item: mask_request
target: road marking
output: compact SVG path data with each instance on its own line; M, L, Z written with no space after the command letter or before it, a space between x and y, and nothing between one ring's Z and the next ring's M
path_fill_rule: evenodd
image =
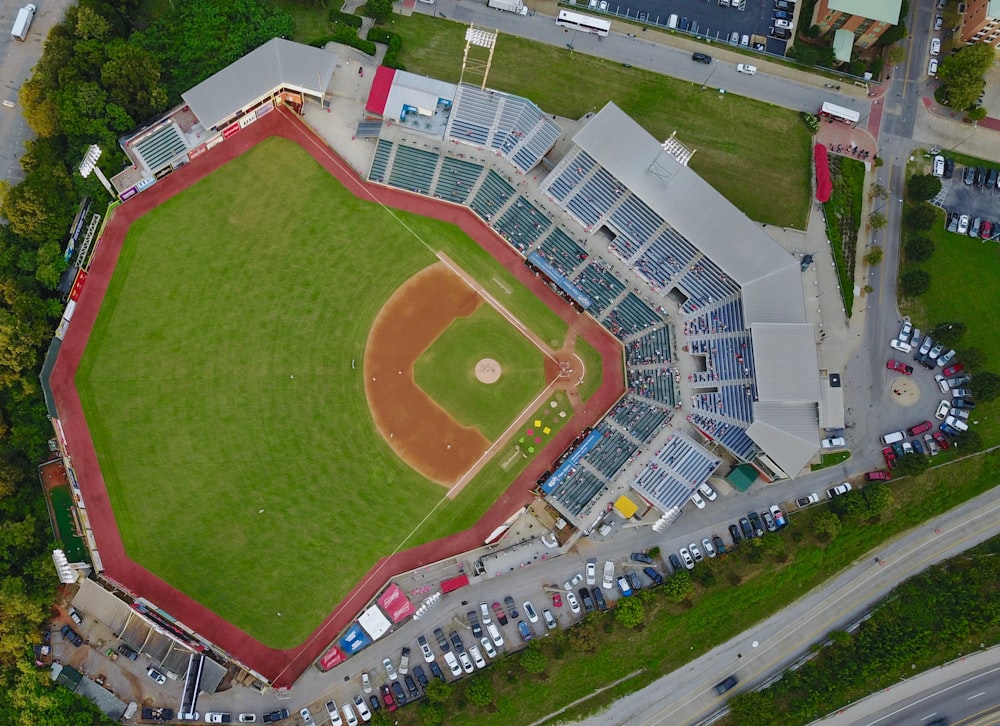
M922 722L932 718L937 715L937 712L932 712L932 713L922 718L921 721Z
M967 700L972 700L980 697L986 694L986 692L980 692L978 693L973 695L967 698Z

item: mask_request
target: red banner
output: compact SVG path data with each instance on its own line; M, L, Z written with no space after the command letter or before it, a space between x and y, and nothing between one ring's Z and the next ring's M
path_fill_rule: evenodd
M237 122L232 124L231 124L223 130L222 134L224 139L228 139L229 138L241 130L240 124Z
M83 270L79 270L69 296L70 300L78 301L87 278L87 272Z

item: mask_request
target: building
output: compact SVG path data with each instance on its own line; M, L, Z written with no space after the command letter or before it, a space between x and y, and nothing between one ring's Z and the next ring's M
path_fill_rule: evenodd
M967 43L984 42L994 46L1000 45L1000 0L968 0L962 23L961 40Z
M819 0L814 9L812 24L819 26L822 35L831 31L844 30L852 32L855 37L854 45L861 49L869 49L890 27L899 24L902 0Z

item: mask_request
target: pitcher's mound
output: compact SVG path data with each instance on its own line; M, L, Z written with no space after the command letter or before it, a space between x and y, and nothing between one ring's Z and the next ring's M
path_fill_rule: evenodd
M495 359L485 358L476 363L475 370L475 375L478 381L485 384L491 384L496 382L500 378L502 371L500 365Z

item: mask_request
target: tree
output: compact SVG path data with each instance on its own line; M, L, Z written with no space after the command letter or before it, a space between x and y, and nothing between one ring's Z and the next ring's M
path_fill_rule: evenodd
M960 432L955 441L956 447L959 447L959 450L966 453L976 452L982 450L983 444L981 437L978 432L970 428L970 429L964 432Z
M596 634L592 625L586 621L583 621L570 628L566 632L567 642L574 651L581 652L593 652L597 647Z
M541 673L545 671L547 667L547 659L539 646L537 641L532 641L527 648L522 651L519 657L519 663L527 672L535 674Z
M439 726L444 723L445 713L444 709L441 705L436 703L425 702L420 705L418 712L422 723L426 726ZM373 712L373 717L378 717L382 715L382 710ZM384 723L393 723L387 717Z
M365 14L377 21L382 21L391 16L393 5L393 0L367 0L365 7Z
M983 120L987 117L988 113L986 108L982 106L976 106L967 112L966 117L972 121L979 121Z
M905 215L905 220L910 227L915 230L923 230L930 229L934 224L938 217L938 213L936 209L930 205L925 203L921 203L907 209Z
M453 689L453 684L444 682L436 678L431 680L425 688L425 691L429 701L433 703L445 703L450 699Z
M482 675L478 675L467 682L465 689L465 695L468 702L476 706L484 707L489 705L493 702L494 696L492 681L489 678Z
M167 94L165 88L160 84L161 70L158 62L150 52L133 43L129 43L124 40L116 40L107 49L107 60L101 68L101 80L111 102L120 106L133 118L141 119L153 116L167 108Z
M865 255L864 259L866 263L872 266L877 265L882 261L884 255L883 248L876 245L874 245L869 248L869 252Z
M993 400L1000 396L1000 376L992 372L979 372L973 377L970 385L973 392L979 400L985 402Z
M907 185L907 191L908 195L913 201L920 202L931 199L940 192L942 185L939 178L931 174L913 175Z
M751 690L733 696L728 702L731 720L737 726L768 726L774 722L775 706L772 699L765 692Z
M667 599L672 602L678 603L690 597L694 591L694 584L690 575L686 570L676 571L672 577L666 580L663 586L663 590Z
M765 554L772 557L777 560L784 561L786 554L786 545L785 538L776 533L767 532L759 541L761 548Z
M924 270L917 269L907 271L900 276L900 290L905 297L918 297L923 294L929 289L931 281L930 274Z
M917 475L922 473L928 468L929 464L927 457L916 453L907 454L899 458L897 462L896 471L898 475Z
M897 65L903 62L906 57L906 51L901 45L894 45L889 48L887 55L888 61L890 65Z
M882 185L878 183L873 183L869 191L869 201L873 201L876 199L885 199L888 195L887 189Z
M654 559L660 556L661 552L661 548L658 546L654 546L648 550L647 554L649 557Z
M993 63L995 50L992 46L986 43L976 43L962 48L953 54L944 57L938 70L937 77L948 95L949 103L952 108L963 110L972 107L982 91L984 76Z
M615 609L615 618L618 623L627 628L634 628L644 623L645 617L645 612L642 604L636 597L619 598L618 603Z
M903 245L905 254L908 260L914 262L921 262L929 260L933 256L935 249L935 242L926 236L918 235L909 238Z
M817 514L813 521L813 534L821 541L826 542L830 542L834 540L841 530L842 524L838 515L831 511L824 511Z
M877 230L885 228L888 223L886 216L880 212L873 212L868 219L872 229Z
M894 503L891 488L883 482L871 482L866 485L862 491L865 500L868 506L869 516L875 516L889 507Z

